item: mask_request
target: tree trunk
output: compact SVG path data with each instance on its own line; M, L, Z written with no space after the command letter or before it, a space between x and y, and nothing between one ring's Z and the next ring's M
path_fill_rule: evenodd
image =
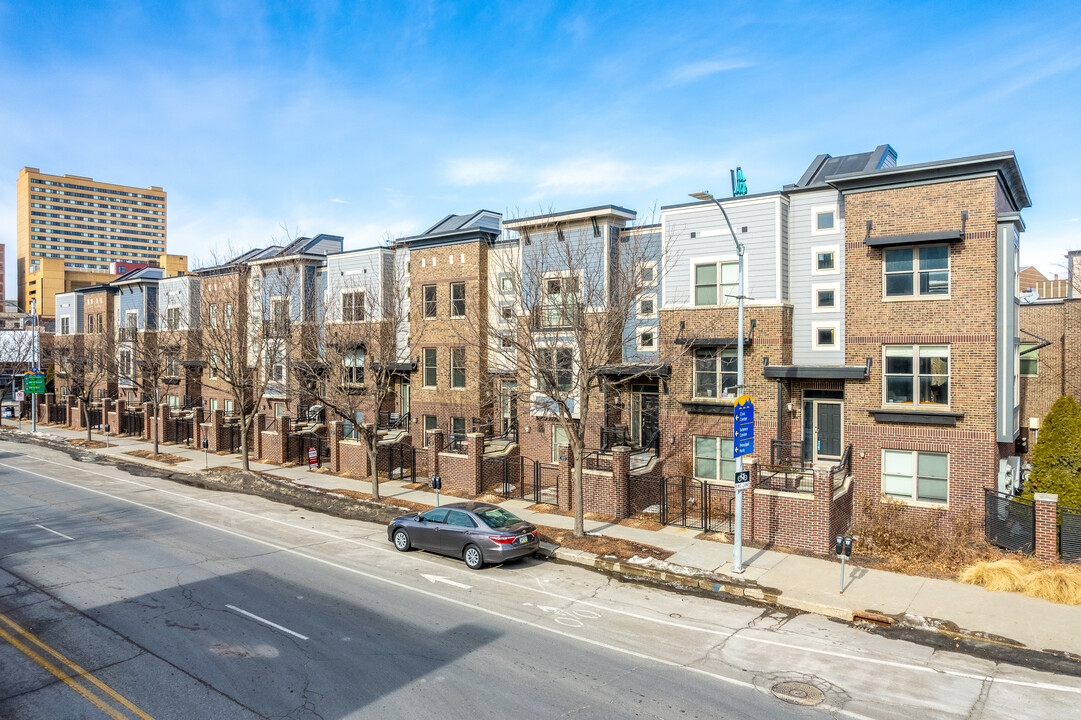
M585 536L584 525L583 488L582 458L583 454L583 444L575 438L572 448L572 456L574 460L572 491L572 499L574 515L574 536L579 537Z
M155 455L159 454L158 411L158 405L155 403L152 415L152 427L153 447L153 451Z
M373 500L381 500L377 462L377 449L376 444L378 436L375 433L366 437L366 447L372 472L371 473L371 495Z
M91 429L89 419L89 404L84 401L83 412L83 417L86 428L87 435L86 439L89 444L92 439Z
M249 462L247 436L249 428L249 421L241 409L239 421L242 467L246 472L250 470Z

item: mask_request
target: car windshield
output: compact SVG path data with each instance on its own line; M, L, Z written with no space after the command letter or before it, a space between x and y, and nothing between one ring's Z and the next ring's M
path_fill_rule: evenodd
M478 516L489 526L493 528L500 528L512 525L522 520L502 507L494 506L486 509L475 511Z

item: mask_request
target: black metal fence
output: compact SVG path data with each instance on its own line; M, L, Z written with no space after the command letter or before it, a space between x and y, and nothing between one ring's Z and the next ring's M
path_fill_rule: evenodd
M53 404L47 406L47 422L55 424L65 423L67 419L66 414L66 405Z
M771 490L802 493L814 493L814 474L813 469L794 466L781 465L779 466L764 466L760 468L757 487Z
M1035 552L1035 503L1031 500L997 492L990 489L985 489L985 534L988 542L1008 550L1029 553Z
M310 448L316 448L317 467L322 467L323 460L330 460L330 447L327 438L317 433L311 432L304 432L300 433L290 433L288 440L286 462L291 460L303 464L308 464Z
M118 430L120 434L143 436L145 425L145 414L141 411L128 410L120 413Z
M455 453L466 454L467 452L467 437L464 435L456 435L452 434L448 436L448 441L444 451Z
M93 407L93 406L88 409L88 424L91 429L102 429L102 420L103 412L101 407Z
M172 435L176 444L184 444L189 445L192 443L194 435L193 428L194 422L192 418L176 417L171 417L166 421L172 425Z
M1065 507L1060 507L1059 512L1059 551L1061 559L1072 562L1081 560L1081 509Z
M387 461L387 474L386 479L408 480L410 482L416 482L415 461L415 455L414 448L409 444L401 442L386 447Z
M733 529L733 505L735 493L732 487L705 482L688 476L669 476L664 478L650 477L631 477L628 489L631 514L664 525L674 525L711 531L732 533Z
M240 425L235 423L233 424L226 424L221 427L220 439L223 444L219 449L225 450L232 453L239 453L241 449L241 438Z
M782 465L803 467L804 463L802 447L802 443L797 441L782 441L775 439L771 439L770 455L771 457L771 465L778 466Z
M612 472L612 455L599 450L587 452L583 457L583 469L594 471Z
M507 458L484 458L482 468L482 492L496 494L508 499L520 499L539 504L559 505L559 489L558 485L559 465L544 463L525 457L509 457Z

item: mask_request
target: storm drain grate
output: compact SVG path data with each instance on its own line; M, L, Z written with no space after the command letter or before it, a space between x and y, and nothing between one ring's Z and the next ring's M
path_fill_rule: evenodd
M774 684L771 688L771 693L779 699L792 704L814 706L823 702L825 698L824 694L820 689L809 683L794 681L785 681Z

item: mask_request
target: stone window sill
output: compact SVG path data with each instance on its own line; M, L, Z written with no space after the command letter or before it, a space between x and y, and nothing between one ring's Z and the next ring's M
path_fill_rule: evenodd
M883 407L868 410L876 422L887 423L899 423L956 426L958 420L964 418L964 413L920 407Z

